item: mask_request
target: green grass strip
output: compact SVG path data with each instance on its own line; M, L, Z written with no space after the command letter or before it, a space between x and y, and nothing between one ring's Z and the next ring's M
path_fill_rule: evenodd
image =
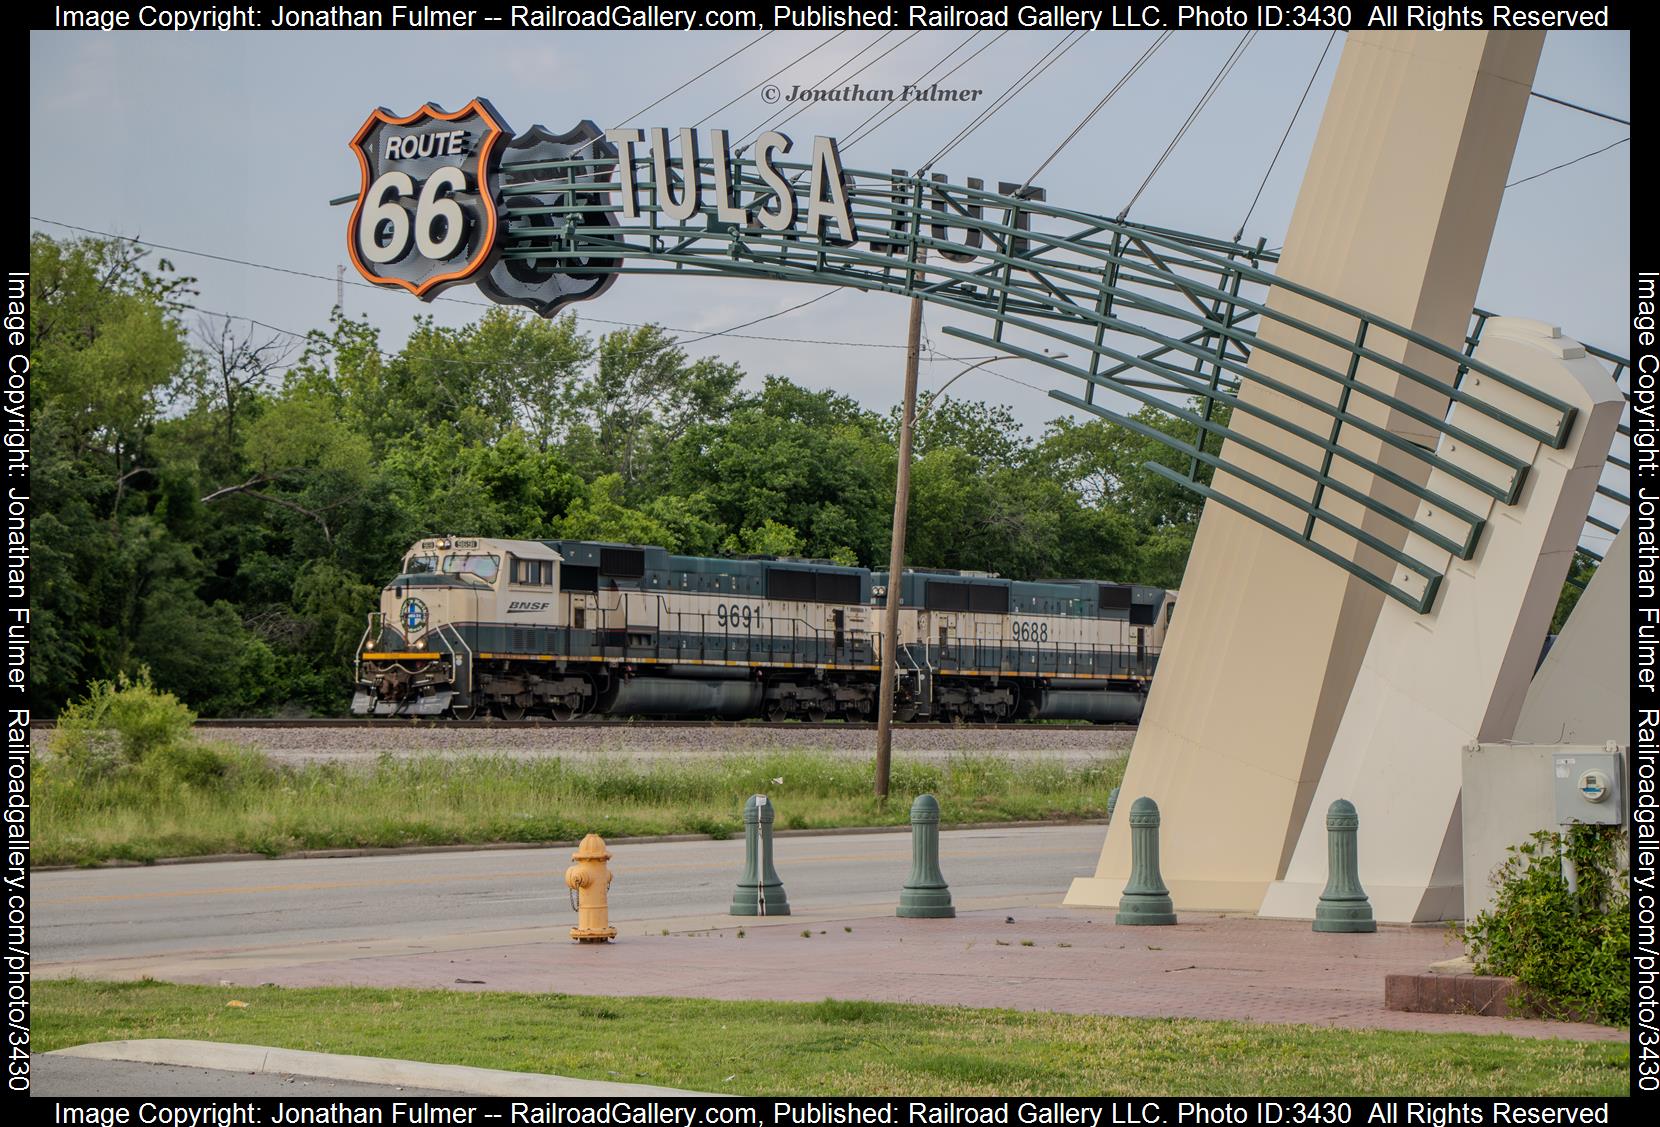
M829 1000L817 1004L350 988L282 989L64 980L34 982L34 1047L47 1050L96 1041L137 1038L200 1039L645 1083L729 1094L913 1095L1367 1095L1424 1096L1624 1095L1629 1093L1629 1045L1493 1035L1437 1034L1059 1014Z
M904 824L916 794L935 793L947 823L1103 817L1109 791L1123 779L1124 757L1075 762L967 756L894 765L889 802L874 800L872 763L810 751L638 762L612 757L518 759L505 756L383 758L365 767L328 763L282 768L247 750L203 749L164 770L152 765L90 778L74 774L56 756L36 760L33 781L35 864L60 865L240 852L271 855L306 849L578 840L590 831L613 837L683 833L740 836L742 802L757 791L772 795L780 829Z

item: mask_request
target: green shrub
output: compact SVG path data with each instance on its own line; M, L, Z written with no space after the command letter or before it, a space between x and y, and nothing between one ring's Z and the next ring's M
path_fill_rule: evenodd
M275 773L264 755L241 748L210 745L191 741L157 749L133 770L139 780L158 789L187 787L222 791L244 785L264 784L274 781Z
M141 669L135 679L121 673L115 681L94 681L86 698L68 705L58 717L54 746L74 775L85 780L109 776L121 768L140 764L158 752L178 748L189 741L196 714L170 693L155 690L147 669Z
M1527 843L1511 847L1510 855L1494 876L1498 891L1496 905L1460 929L1478 973L1513 976L1521 988L1520 1002L1550 1016L1591 1020L1614 1025L1630 1024L1630 926L1627 875L1622 864L1623 826L1572 826L1564 844L1576 871L1577 892L1570 892L1560 870L1564 836L1551 830L1534 833Z

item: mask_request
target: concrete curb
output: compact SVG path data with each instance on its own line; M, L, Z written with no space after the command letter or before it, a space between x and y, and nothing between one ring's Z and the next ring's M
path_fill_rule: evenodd
M240 1044L176 1039L146 1039L93 1043L56 1050L53 1055L266 1074L286 1075L451 1092L468 1095L505 1097L674 1096L710 1096L714 1094L647 1085L349 1055L332 1054Z
M488 851L576 848L577 840L564 841L485 843L302 850L273 855L253 853L229 853L163 858L148 862L113 860L91 865L48 865L31 867L30 873L250 861L320 859ZM941 831L1039 828L1078 825L1107 825L1109 820L1089 818L944 824ZM909 823L881 826L787 829L774 831L775 838L896 833L910 833ZM720 840L742 841L742 832L720 838L707 834L678 834L607 838L607 845L652 844Z

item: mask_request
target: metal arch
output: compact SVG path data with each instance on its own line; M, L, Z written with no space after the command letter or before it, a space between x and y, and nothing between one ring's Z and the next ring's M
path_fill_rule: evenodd
M1277 256L1261 247L1118 220L1050 205L1039 190L1004 184L1000 193L899 172L846 171L843 182L856 232L842 232L835 221L774 232L758 224L754 210L777 199L753 160L727 160L733 198L749 200L746 224L720 222L713 198L715 156L696 160L699 208L683 223L663 215L649 162L622 185L616 158L590 157L503 164L514 182L501 188L507 220L501 255L556 274L568 263L590 273L697 273L835 285L915 297L991 321L988 334L947 327L945 333L1034 362L1081 383L1081 396L1055 389L1051 396L1155 439L1188 458L1186 474L1152 463L1148 468L1289 538L1421 613L1432 607L1442 571L1332 511L1327 498L1338 495L1462 560L1473 556L1485 519L1342 441L1352 429L1419 463L1420 478L1437 469L1504 505L1517 502L1529 463L1454 421L1472 411L1529 440L1559 449L1576 418L1574 408L1483 363L1464 352L1273 274ZM1380 406L1486 457L1479 472L1392 432L1368 417ZM1208 466L1248 483L1303 514L1300 528L1201 481ZM1147 405L1194 428L1197 441L1187 442L1096 401L1098 387ZM1275 485L1220 455L1226 439L1302 477L1298 490ZM1250 366L1258 349L1326 382L1329 399L1275 379ZM1240 394L1247 384L1270 389L1323 419L1315 430ZM1331 473L1335 460L1398 486L1407 501L1376 497ZM1374 372L1432 389L1445 406L1432 410L1378 386ZM797 217L809 212L811 169L805 163L771 162L789 178ZM1088 363L1067 363L1007 339L1011 327L1059 343ZM1462 380L1477 371L1526 405L1525 418ZM1391 358L1407 345L1448 366L1451 382ZM1430 501L1463 525L1451 536L1416 519L1419 501ZM1243 434L1217 419L1219 405L1268 425L1268 439ZM1335 332L1269 303L1273 291L1296 295L1296 307L1348 331ZM627 189L637 192L637 216L628 219L614 200ZM1281 452L1310 445L1322 452L1318 466ZM1362 544L1404 570L1367 567ZM675 188L684 201L691 175L678 161ZM1271 341L1258 334L1265 319L1280 326ZM610 213L618 224L592 225L595 211ZM1372 408L1363 414L1350 408L1356 396ZM1164 397L1199 400L1197 411Z

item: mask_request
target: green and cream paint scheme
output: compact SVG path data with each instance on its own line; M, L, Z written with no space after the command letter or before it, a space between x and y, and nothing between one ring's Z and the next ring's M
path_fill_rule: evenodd
M879 609L887 594L887 575L821 561L684 557L653 546L437 536L410 548L363 636L353 710L360 714L522 718L528 714L567 719L583 714L859 719L873 714L879 686ZM1125 722L1136 719L1173 611L1174 593L1157 588L1074 580L1028 584L971 572L905 572L897 676L902 719L1065 718Z

